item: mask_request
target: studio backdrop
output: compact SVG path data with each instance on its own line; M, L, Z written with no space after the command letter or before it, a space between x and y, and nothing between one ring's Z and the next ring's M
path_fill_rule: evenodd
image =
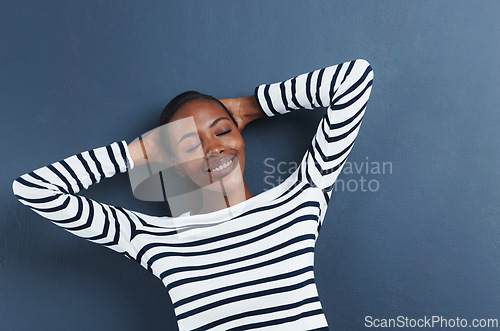
M68 233L22 205L12 193L12 182L20 175L72 155L117 141L132 141L157 126L161 110L173 96L190 89L225 99L253 95L256 85L278 82L312 70L360 58L368 60L375 72L372 93L356 143L336 183L316 246L315 275L324 313L332 330L359 330L388 318L421 319L438 315L443 321L459 318L469 323L499 319L500 295L499 154L500 36L499 1L351 1L47 1L19 0L0 4L1 165L0 268L0 330L173 330L177 328L172 304L162 283L142 266L112 251ZM254 121L243 132L247 157L245 177L253 196L277 186L293 172L309 145L324 111L306 111ZM80 192L89 198L151 215L166 215L171 212L164 201L145 201L135 198L128 174L120 174Z

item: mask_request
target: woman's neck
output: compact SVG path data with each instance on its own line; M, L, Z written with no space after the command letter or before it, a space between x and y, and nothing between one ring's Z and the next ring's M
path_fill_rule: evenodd
M245 180L243 180L243 185L237 188L231 192L217 191L212 190L205 188L202 189L203 199L203 206L197 211L193 214L203 214L227 208L233 206L249 199L253 196L249 190ZM215 185L221 185L216 183Z

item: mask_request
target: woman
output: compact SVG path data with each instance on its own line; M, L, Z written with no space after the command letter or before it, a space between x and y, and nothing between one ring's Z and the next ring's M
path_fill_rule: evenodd
M160 119L160 127L149 133L143 138L128 145L135 169L130 172L132 186L138 186L140 181L152 173L158 173L163 176L152 177L162 186L162 190L171 207L171 213L179 216L177 204L173 203L180 190L185 190L183 186L196 187L201 194L201 206L195 204L196 200L192 201L193 194L179 198L190 206L188 214L192 215L218 210L244 201L252 196L243 177L245 162L244 143L241 132L247 123L264 115L254 96L243 98L222 100L227 106L217 99L211 96L192 91L188 91L177 96L165 107ZM187 183L172 182L165 183L167 177L172 177L172 173L159 172L159 169L173 167L178 175L188 179ZM154 181L150 180L145 184L150 184L150 198L159 185L153 185ZM144 167L142 171L134 170L140 165ZM146 169L154 165L152 171ZM139 198L145 195L135 194Z
M94 201L77 194L80 190L120 172L126 172L145 160L143 151L149 148L151 156L160 156L153 139L129 145L123 141L78 154L21 176L13 182L13 189L20 202L74 234L110 248L136 261L149 270L163 282L171 298L180 330L218 330L272 328L280 330L327 330L328 326L319 299L314 279L314 247L336 179L355 141L371 90L373 75L370 65L364 60L356 60L297 76L280 83L257 86L253 97L222 100L226 107L213 100L200 97L186 102L162 117L164 123L191 123L189 129L182 125L168 133L170 150L167 159L181 175L204 187L214 185L205 191L203 204L200 209L178 217L156 217ZM326 114L320 122L316 133L298 168L283 183L255 196L251 195L242 176L245 164L244 145L240 132L249 121L264 115L273 116L301 109L314 109L327 106Z

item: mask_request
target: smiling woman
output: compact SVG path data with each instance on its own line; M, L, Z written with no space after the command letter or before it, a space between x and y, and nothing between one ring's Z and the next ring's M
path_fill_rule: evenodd
M204 213L222 209L241 202L252 196L243 177L245 162L245 144L235 121L230 119L231 116L222 104L206 99L195 99L180 106L170 120L173 124L180 119L191 118L194 127L189 130L183 125L172 125L168 131L169 135L168 142L170 146L172 162L179 176L188 177L200 188L203 195L203 207L196 213ZM221 192L225 200L221 201L221 195L214 192Z
M237 330L251 329L296 330L328 330L328 324L322 308L314 277L314 257L315 245L336 180L352 148L360 127L371 91L373 72L367 60L356 60L300 75L282 82L257 86L253 96L237 99L222 99L222 103L202 97L180 103L162 124L169 125L167 155L161 145L161 135L156 132L130 144L122 141L81 153L23 175L13 182L13 191L20 202L74 234L123 254L149 270L162 281L171 298L180 330ZM249 121L265 115L269 117L303 109L314 109L327 108L310 145L298 167L283 183L255 196L251 195L244 180L245 156L241 131ZM204 192L201 209L176 217L157 217L91 200L76 193L106 178L152 162L169 162L179 175L189 178Z
M135 165L146 165L147 169L141 169L137 167L129 172L135 196L140 199L149 200L157 193L158 197L153 199L158 201L168 201L173 216L178 216L188 211L190 215L208 213L240 203L252 197L243 175L245 164L245 145L241 132L247 123L264 115L254 96L244 98L219 100L211 96L192 91L188 91L177 96L168 103L160 116L160 127L152 131L127 146ZM183 177L186 181L179 181L178 176ZM161 193L155 189L161 185ZM186 187L190 188L191 192L186 193ZM141 184L140 190L135 189ZM176 177L175 182L171 177Z

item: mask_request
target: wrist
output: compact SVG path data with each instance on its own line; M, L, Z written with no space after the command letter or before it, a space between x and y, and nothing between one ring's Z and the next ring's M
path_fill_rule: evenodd
M253 95L241 98L240 99L240 105L241 112L247 123L248 123L256 119L264 116L265 115L261 109L254 95Z
M140 141L135 141L127 145L130 155L134 164L134 166L140 165L145 163L145 159L143 149L141 145Z

